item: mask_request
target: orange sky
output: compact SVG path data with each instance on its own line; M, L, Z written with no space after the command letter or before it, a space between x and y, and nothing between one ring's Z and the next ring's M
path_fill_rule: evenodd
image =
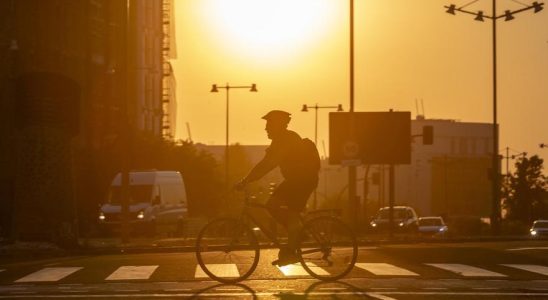
M302 104L336 105L340 103L346 111L349 106L349 65L348 0L175 0L178 58L174 63L177 82L178 119L177 138L187 139L186 122L190 124L192 137L195 142L222 145L225 141L225 90L210 94L211 84L247 85L256 82L259 93L252 93L243 89L230 90L230 143L268 144L261 115L272 109L281 109L294 113L290 127L304 136L314 137L314 112L300 112ZM355 0L355 111L385 111L391 108L416 114L415 98L424 100L426 118L451 119L472 122L492 122L492 23L474 21L472 16L460 13L455 16L445 13L444 5L454 3L460 6L471 1L419 0ZM548 143L548 7L536 14L531 11L521 12L510 23L500 19L497 23L498 53L498 115L501 128L500 148L509 147L518 151L527 151L548 160L548 148L540 149L538 143ZM319 113L319 145L328 138L327 109ZM518 2L510 0L498 0L499 14L522 7ZM489 15L491 0L480 0L466 8L472 10L485 10ZM519 0L527 5L533 0Z

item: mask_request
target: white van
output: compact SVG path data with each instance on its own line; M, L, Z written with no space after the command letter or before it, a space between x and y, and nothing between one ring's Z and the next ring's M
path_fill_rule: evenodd
M180 173L176 171L131 171L129 175L129 213L130 217L129 221L135 233L142 233L153 234L162 232L175 233L180 229L188 213L187 199L184 182ZM116 229L113 227L120 227L121 221L121 174L117 173L111 184L106 203L101 206L100 212L98 217L100 226L104 229Z

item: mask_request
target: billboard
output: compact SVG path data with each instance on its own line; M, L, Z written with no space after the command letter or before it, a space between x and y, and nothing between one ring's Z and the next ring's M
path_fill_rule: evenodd
M411 160L411 112L391 112L334 112L329 114L329 147L330 155L329 160L330 164L354 164L358 163L367 164L410 164Z

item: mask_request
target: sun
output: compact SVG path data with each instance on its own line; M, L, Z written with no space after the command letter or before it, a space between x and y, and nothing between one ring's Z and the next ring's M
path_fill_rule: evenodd
M327 34L332 28L337 12L340 8L339 2L331 0L207 0L203 2L202 18L206 18L214 36L222 43L223 48L232 50L249 57L273 59L296 54L302 51L303 46L308 46Z

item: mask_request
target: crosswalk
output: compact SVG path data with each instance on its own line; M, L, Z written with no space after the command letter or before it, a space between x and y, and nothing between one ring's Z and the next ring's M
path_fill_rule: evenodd
M485 269L487 268L463 264L422 263L420 268L416 267L413 272L407 268L388 263L380 263L358 262L349 277L359 277L376 276L384 278L391 276L417 278L424 276L415 271L419 269L426 273L430 273L435 270L445 272L461 278L508 278L512 275L503 274L500 270L505 270L509 274L516 270L536 276L540 275L542 280L548 280L548 266L528 264L497 264L492 266L496 271ZM30 283L37 282L48 283L60 282L86 270L84 267L66 266L68 267L45 267L10 282L13 283ZM109 282L117 281L150 280L153 274L162 268L158 265L145 265L143 266L120 266L102 280ZM213 264L208 266L209 270L222 277L237 277L241 274L235 264ZM276 269L280 277L310 276L299 263L287 266L279 267L268 266ZM207 279L208 276L199 265L196 265L191 279ZM319 275L327 275L330 273L315 265L311 266ZM0 272L0 282L3 275L7 275L10 271L3 268ZM357 275L356 272L363 272Z

